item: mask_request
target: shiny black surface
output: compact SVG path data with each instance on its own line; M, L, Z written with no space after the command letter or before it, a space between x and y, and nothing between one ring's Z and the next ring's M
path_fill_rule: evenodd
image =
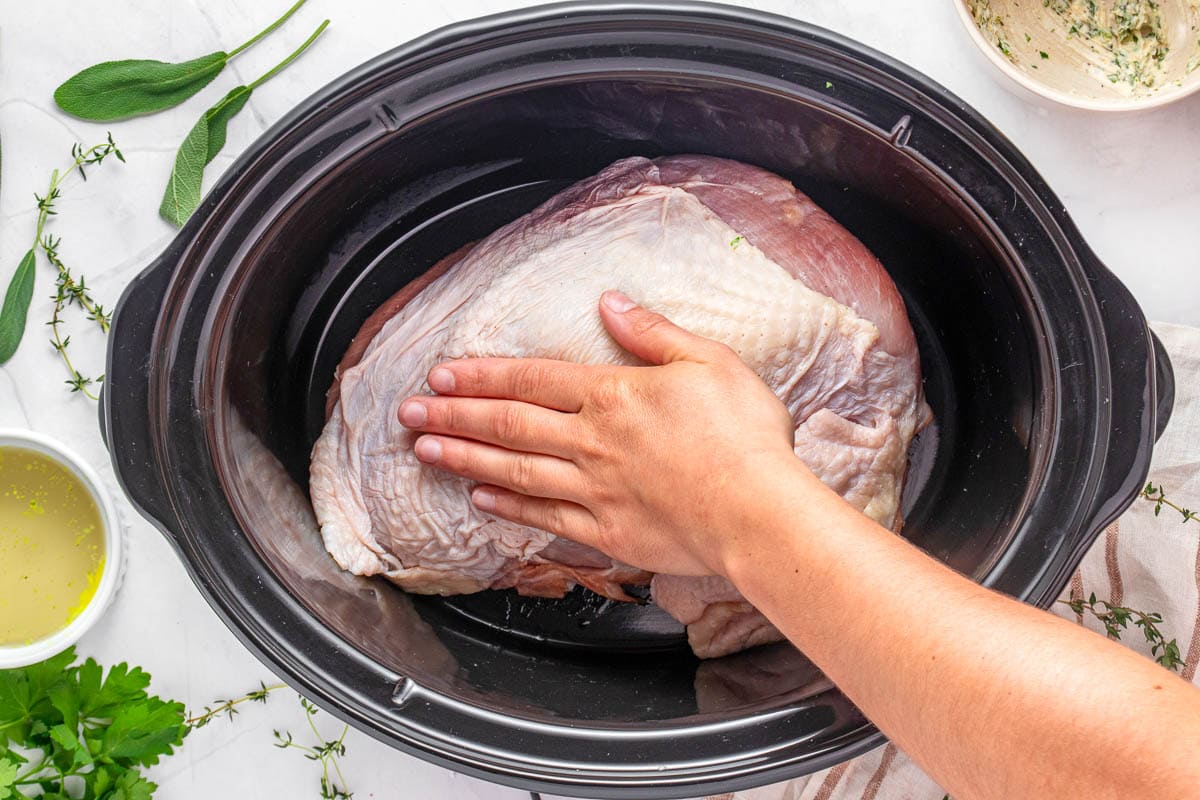
M1126 291L1092 255L1044 182L994 129L929 80L859 45L790 20L718 6L614 3L547 7L454 26L372 61L303 104L239 158L165 254L130 287L117 310L102 411L117 473L134 502L165 531L215 610L264 661L321 705L387 742L442 764L519 786L598 797L665 798L728 791L824 768L879 744L882 736L800 654L782 644L700 664L686 650L679 626L652 606L613 605L578 591L558 602L493 593L450 599L408 597L389 585L344 574L325 556L305 493L308 452L323 423L323 393L352 334L375 306L441 257L523 213L559 189L625 155L699 151L749 161L789 177L878 254L909 304L937 425L917 441L905 501L906 537L976 579L1041 606L1051 603L1097 532L1132 500L1146 473L1155 428L1169 412L1170 368L1156 357L1143 316Z

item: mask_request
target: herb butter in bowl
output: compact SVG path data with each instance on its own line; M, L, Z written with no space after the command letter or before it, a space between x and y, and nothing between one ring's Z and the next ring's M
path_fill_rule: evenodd
M123 541L115 509L99 477L83 460L50 438L28 431L0 429L0 669L19 667L46 659L71 645L96 622L117 591L123 561Z
M1075 107L1094 110L1137 110L1171 103L1200 89L1200 0L954 0L968 32L991 61L1017 83L1043 97Z

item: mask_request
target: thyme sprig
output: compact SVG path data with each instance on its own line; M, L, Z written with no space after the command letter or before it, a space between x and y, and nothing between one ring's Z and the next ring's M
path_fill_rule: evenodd
M306 713L306 719L315 739L312 745L304 745L296 742L291 732L274 730L275 746L281 749L295 749L303 753L306 759L320 762L322 767L322 775L320 779L321 800L350 800L354 796L346 787L346 783L337 759L346 755L345 738L348 732L348 726L344 726L338 739L326 740L318 730L313 719L319 710L302 696L300 701ZM336 776L336 783L330 773L331 766Z
M349 730L349 726L344 726L338 738L327 740L321 735L314 721L319 709L301 696L299 701L305 712L307 722L315 740L310 745L297 742L291 732L274 730L275 748L299 750L309 761L320 762L322 769L319 784L321 800L352 800L353 795L346 787L347 783L342 772L338 759L346 755L345 739ZM188 732L204 727L216 719L223 717L230 720L239 713L239 706L245 703L265 703L272 693L288 687L281 683L268 685L260 680L259 687L237 698L217 700L205 706L202 712L192 715L185 720Z
M86 148L78 143L72 146L72 164L65 170L52 172L47 191L44 195L35 194L38 214L37 218L34 249L40 249L46 259L57 271L51 318L47 323L52 331L51 346L60 355L69 375L66 382L73 392L79 392L94 400L98 397L88 387L103 381L104 375L93 378L84 375L75 366L68 353L71 337L63 333L63 312L67 307L76 306L82 310L88 320L96 323L102 332L107 334L111 323L111 313L93 296L82 275L76 277L60 257L61 238L50 235L45 229L50 217L57 215L56 204L60 198L63 183L70 174L77 171L81 179L87 181L87 167L99 165L111 155L124 162L124 158L109 132L105 142Z
M46 235L40 244L42 250L48 261L57 271L51 318L46 324L50 326L52 332L51 345L60 356L70 376L66 381L73 392L80 392L94 401L99 398L87 387L104 380L103 373L94 379L83 375L74 365L68 353L70 335L63 336L63 312L67 307L78 306L89 321L95 322L103 333L108 334L111 322L111 314L90 294L83 276L76 279L57 253L62 239Z
M1159 664L1173 671L1178 671L1184 662L1175 639L1167 641L1157 626L1163 622L1162 615L1156 612L1149 613L1114 604L1108 601L1098 601L1094 592L1086 599L1061 600L1057 601L1068 606L1079 616L1083 616L1086 611L1102 623L1109 638L1120 641L1122 632L1128 629L1130 622L1137 628L1141 629L1147 642L1151 644L1151 654Z
M1159 516L1164 506L1165 506L1178 512L1182 517L1182 524L1192 521L1200 522L1200 511L1194 511L1176 504L1167 498L1164 487L1156 485L1150 481L1142 491L1141 497L1155 504L1154 512L1155 516Z
M247 702L265 704L271 692L287 688L286 684L280 683L268 685L261 681L259 688L246 693L240 697L232 699L218 700L209 705L205 706L202 712L187 719L186 723L190 729L197 729L208 725L213 719L223 716L231 720L240 710L236 707Z

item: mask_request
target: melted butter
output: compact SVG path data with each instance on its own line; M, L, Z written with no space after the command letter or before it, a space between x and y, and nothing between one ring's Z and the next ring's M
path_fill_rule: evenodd
M89 491L71 471L46 455L22 448L0 447L0 645L18 645L37 641L63 628L86 608L98 587L105 563L104 532L100 511Z

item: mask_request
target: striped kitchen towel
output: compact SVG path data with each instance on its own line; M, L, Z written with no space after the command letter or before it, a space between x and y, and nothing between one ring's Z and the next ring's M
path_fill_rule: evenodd
M1064 594L1062 599L1081 598L1094 593L1098 599L1148 612L1161 612L1164 622L1158 626L1168 640L1175 638L1185 661L1182 676L1196 685L1200 659L1200 523L1184 523L1182 515L1166 507L1157 517L1152 503L1141 498L1097 539ZM1175 372L1177 391L1173 415L1154 452L1150 481L1165 488L1169 500L1200 509L1200 329L1157 323L1152 326L1168 350ZM714 797L708 800L941 800L945 792L892 744L821 773L783 783ZM1059 604L1053 612L1103 633L1103 627L1092 618L1079 620L1068 606ZM1124 645L1148 654L1148 646L1137 630L1130 630L1122 639Z

